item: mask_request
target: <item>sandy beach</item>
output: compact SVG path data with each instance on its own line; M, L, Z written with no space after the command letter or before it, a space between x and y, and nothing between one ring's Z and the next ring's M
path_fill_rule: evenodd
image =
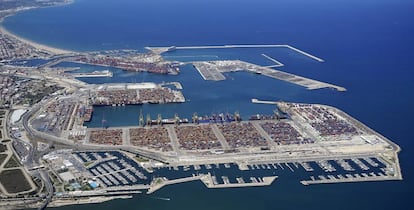
M18 40L31 46L35 48L50 52L50 53L57 54L63 54L76 53L76 52L52 47L40 44L26 39L18 36L15 34L14 34L3 27L2 22L3 24L3 19L1 19L0 22L0 33L13 37Z

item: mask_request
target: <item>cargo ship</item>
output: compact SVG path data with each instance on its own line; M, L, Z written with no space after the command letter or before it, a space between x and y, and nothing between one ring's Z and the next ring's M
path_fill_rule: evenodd
M222 113L218 114L214 114L210 116L202 116L204 117L193 116L193 123L223 123L228 122L241 121L241 118L239 114L237 113L236 113L233 115L228 113L224 114L225 113Z
M151 121L147 122L147 125L152 125L169 124L184 124L189 123L189 120L186 118L182 119L178 119L178 122L176 119L172 118L168 119L161 119L161 121L157 120L149 120Z
M276 115L268 115L258 114L254 114L256 115L251 115L249 119L250 121L259 120L272 120L281 119Z

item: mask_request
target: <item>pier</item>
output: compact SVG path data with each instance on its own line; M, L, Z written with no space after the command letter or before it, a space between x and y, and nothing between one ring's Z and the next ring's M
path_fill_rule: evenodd
M251 182L246 183L243 179L243 178L240 177L236 179L239 182L235 183L230 183L228 177L222 177L224 184L217 184L217 182L214 177L209 174L207 175L202 177L201 181L204 183L207 188L225 188L246 187L267 186L268 186L272 184L274 180L275 180L279 177L275 176L273 176L265 177L261 178L251 177Z
M193 62L194 67L198 70L202 77L206 80L212 80L217 81L226 79L222 73L224 72L249 71L257 74L261 74L269 77L281 80L305 87L310 90L325 88L330 88L335 89L338 91L347 91L344 87L339 86L296 75L267 67L265 67L250 63L239 60L223 60L219 61L213 61Z
M101 71L96 71L89 73L79 73L69 74L76 78L80 78L97 77L112 77L113 75L114 74L110 71L108 70L105 70Z
M168 82L166 83L164 82L159 85L164 86L171 85L176 86L174 87L178 90L182 90L183 88L181 83L179 82Z
M209 62L193 62L193 65L197 70L200 74L204 80L210 80L217 81L224 80L226 79L224 75L220 72L220 70L218 66Z
M361 176L357 173L355 177L351 175L347 174L347 175L337 178L332 175L328 175L328 178L324 176L321 176L319 180L314 179L308 180L303 180L299 182L305 186L309 185L316 184L322 184L341 183L356 182L377 181L397 180L399 180L394 177L391 177L383 175L365 176Z

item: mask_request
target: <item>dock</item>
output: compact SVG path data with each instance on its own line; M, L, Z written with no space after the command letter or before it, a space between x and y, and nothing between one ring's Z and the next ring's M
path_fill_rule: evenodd
M113 75L114 74L110 71L108 70L105 70L101 71L96 71L89 73L77 73L69 74L76 78L84 78L101 77L112 77Z
M343 87L332 84L327 83L285 72L278 70L273 69L269 67L265 67L239 60L221 60L219 61L211 61L193 62L194 67L199 71L204 80L212 80L214 81L225 80L225 76L221 73L228 72L245 71L249 71L254 73L263 75L288 82L298 85L302 86L310 90L325 88L330 88L335 89L338 91L345 91L347 90Z
M383 175L367 176L359 176L359 175L355 177L351 175L347 174L347 176L342 176L338 178L335 177L331 175L328 178L323 176L322 178L317 180L315 179L308 180L304 180L300 181L300 183L306 186L313 184L321 184L340 183L357 182L376 181L399 180L395 178L397 177L392 177Z
M209 80L218 81L227 79L225 77L220 71L219 67L212 63L208 62L193 62L193 65L197 70L200 74L204 80Z
M174 87L178 90L182 90L183 88L181 83L179 82L164 82L159 85L164 86L171 85L176 86Z
M272 184L274 180L275 180L279 177L275 176L272 176L260 178L251 177L252 181L253 182L246 182L240 177L235 179L239 182L235 183L230 183L228 178L227 177L223 177L224 184L217 184L217 183L209 173L208 175L204 176L201 180L206 186L208 188L230 188L247 187L268 186Z

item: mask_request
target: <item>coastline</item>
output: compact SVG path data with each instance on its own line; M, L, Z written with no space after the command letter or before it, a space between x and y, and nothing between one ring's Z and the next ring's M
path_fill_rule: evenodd
M17 14L15 13L6 16L0 19L0 33L14 38L18 40L23 43L27 44L37 49L43 50L54 54L67 54L76 53L78 52L67 50L61 49L53 47L38 43L35 42L19 36L7 30L3 25L4 18Z

